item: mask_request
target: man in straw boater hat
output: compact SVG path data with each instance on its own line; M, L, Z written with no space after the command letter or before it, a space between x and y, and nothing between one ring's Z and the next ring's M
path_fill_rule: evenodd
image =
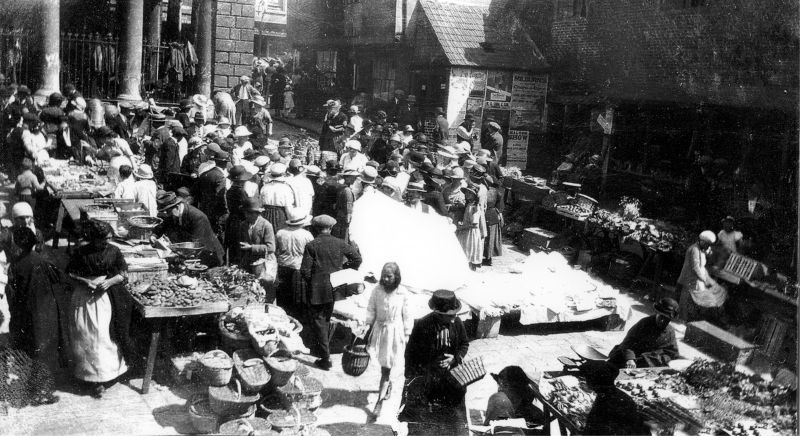
M308 285L306 313L308 314L308 321L315 338L316 352L319 357L315 364L321 369L328 370L332 367L329 348L329 330L334 301L333 290L330 280L330 274L340 270L344 267L358 269L362 261L360 253L351 245L342 240L331 235L331 230L336 224L336 220L328 215L321 215L313 218L312 223L318 230L318 236L306 245L300 269L302 277Z
M274 162L270 167L267 175L265 176L263 185L260 192L260 197L264 206L264 216L272 225L276 231L284 227L286 221L287 213L296 206L296 201L295 194L291 187L286 181L286 176L287 168L285 164L278 162Z
M286 227L278 231L275 236L275 252L278 266L277 275L276 303L291 315L297 317L302 313L302 309L308 304L306 290L306 285L301 275L300 270L306 245L314 239L313 235L305 228L311 224L311 216L294 208L287 217Z
M459 434L466 420L464 404L465 388L458 387L448 381L448 372L462 364L469 348L468 336L462 321L457 316L463 305L452 290L436 290L428 303L432 312L415 322L413 329L407 343L405 354L405 371L406 383L401 412L397 419L403 422L417 422L436 423L440 425L434 433L439 434Z
M164 220L163 224L155 229L155 233L158 237L165 233L174 242L189 242L198 241L203 248L200 258L209 267L224 265L224 249L215 234L208 218L203 212L193 206L186 204L173 192L159 191L157 198L157 205L159 214Z
M644 318L638 322L630 329L621 343L613 348L609 355L609 362L620 368L655 367L667 366L669 361L678 357L678 349L674 330L669 325L672 320L677 317L679 305L673 298L663 298L653 305L654 314Z
M273 122L264 97L260 96L255 96L251 102L253 104L254 112L252 117L254 126L257 134L262 134L268 137L272 135L273 127Z

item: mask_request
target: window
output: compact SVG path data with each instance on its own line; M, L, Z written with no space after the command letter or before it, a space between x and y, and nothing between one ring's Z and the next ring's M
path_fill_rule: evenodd
M395 79L396 69L394 59L376 59L373 63L373 69L372 73L373 81L373 96L383 100L388 101L395 88Z
M287 10L287 0L256 0L255 5L256 16L260 16L264 14L286 14Z

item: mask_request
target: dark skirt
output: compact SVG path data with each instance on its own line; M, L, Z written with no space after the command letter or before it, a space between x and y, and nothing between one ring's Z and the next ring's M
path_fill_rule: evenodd
M272 226L275 233L279 230L286 227L286 222L287 218L284 206L278 206L264 205L264 211L262 215Z
M225 223L224 242L224 248L226 248L228 255L229 263L237 263L240 257L239 242L240 242L239 229L241 222L242 224L243 219L233 216L229 216Z
M490 259L494 256L502 256L503 252L502 241L502 229L499 223L487 226L487 237L485 241L483 258Z

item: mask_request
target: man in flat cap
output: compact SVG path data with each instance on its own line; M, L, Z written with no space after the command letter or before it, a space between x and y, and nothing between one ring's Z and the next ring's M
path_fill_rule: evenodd
M334 302L333 288L330 281L330 274L345 268L358 269L362 261L360 254L356 248L340 239L331 235L331 230L336 223L335 219L328 215L315 216L311 223L318 231L318 236L312 241L306 245L301 266L301 275L308 284L307 300L308 308L308 322L316 339L317 353L320 358L315 364L323 370L329 370L332 366L330 358L328 333Z

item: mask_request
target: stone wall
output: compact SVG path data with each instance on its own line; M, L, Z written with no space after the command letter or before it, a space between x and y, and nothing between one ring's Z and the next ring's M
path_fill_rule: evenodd
M216 0L216 7L214 45L215 50L213 76L213 89L229 89L238 83L238 78L242 75L250 75L252 68L252 63L254 48L254 5L253 0Z

